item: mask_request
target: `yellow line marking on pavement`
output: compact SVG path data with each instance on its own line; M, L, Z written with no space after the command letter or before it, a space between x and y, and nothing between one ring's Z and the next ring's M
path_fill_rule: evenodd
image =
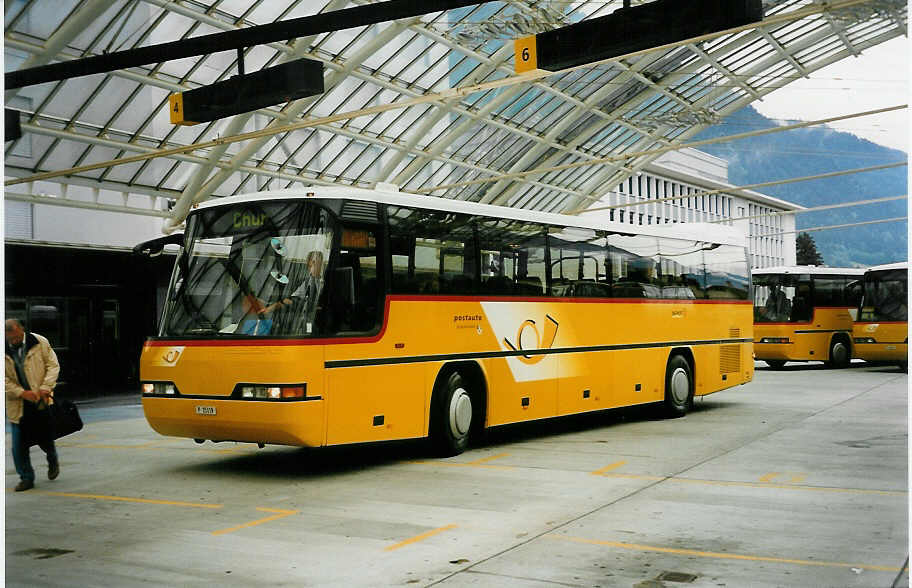
M611 464L595 471L591 472L591 475L602 475L606 472L613 470L622 466L626 464L626 461L619 461Z
M685 478L669 478L670 481L708 485L736 487L767 488L836 493L859 494L865 494L889 496L900 496L904 497L908 496L908 491L898 491L852 488L846 488L784 484L779 484L760 482L747 482L693 479Z
M659 476L636 474L625 474L608 472L604 472L597 475L608 478L629 479L652 481L673 481L674 478L663 476Z
M666 553L707 558L726 559L791 564L822 567L857 568L877 571L896 572L900 571L901 567L837 562L833 562L759 556L701 551L697 550L662 547L610 541L602 541L569 536L551 534L546 537L573 542L613 547L629 550Z
M67 497L114 501L124 502L139 503L198 508L220 509L224 506L220 504L192 503L188 502L126 497L80 493L58 492L52 491L37 491L36 493L47 495Z
M486 462L501 458L506 457L510 455L509 453L502 453L491 456L479 459L471 462L467 462L466 465L480 465Z
M796 473L792 473L770 472L759 478L759 481L765 483L772 483L775 478L782 476L791 476L791 477L788 483L793 484L797 484L804 481L807 477L807 474Z
M391 551L418 542L445 531L456 528L459 525L451 524L421 534L385 548L385 551Z
M454 462L438 461L416 460L410 460L405 463L424 465L432 465L452 467L470 467L495 469L512 470L517 468L513 466L493 465L484 462L510 455L505 453L469 462Z
M834 493L863 494L907 497L908 491L828 487L791 484L778 484L766 482L751 482L697 479L690 478L629 474L620 474L609 472L597 474L605 478L636 479L650 481L662 481L686 483L714 486L783 489ZM792 479L799 482L805 478L801 476L797 476Z
M137 448L141 448L143 449L148 448L154 448L160 445L160 441L156 440L157 441L152 441L134 446Z
M264 512L278 513L271 516L256 520L232 527L212 532L212 535L221 535L233 532L242 529L251 527L282 518L293 515L298 513L300 511L294 510L275 509L262 507L257 507L256 510Z
M620 467L627 462L619 461L598 470L589 473L607 478L629 479L660 482L664 481L726 487L784 489L817 492L891 496L907 497L909 493L907 491L833 487L797 485L807 477L800 474L793 474L790 483L754 482L699 479L677 477L615 473L610 470ZM501 457L508 454L501 454L472 462L451 462L414 460L405 463L425 465L435 465L453 467L476 467L500 469L517 469L517 466L503 466L491 465L480 462ZM771 472L760 479L772 479L781 474L777 472Z

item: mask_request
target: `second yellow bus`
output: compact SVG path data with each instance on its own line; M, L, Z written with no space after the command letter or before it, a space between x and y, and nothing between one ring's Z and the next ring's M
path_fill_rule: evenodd
M860 292L860 282L865 270L861 268L837 268L810 266L781 266L753 270L754 306L754 352L756 359L762 360L775 369L781 369L787 361L823 361L836 368L846 367L853 356L852 327Z

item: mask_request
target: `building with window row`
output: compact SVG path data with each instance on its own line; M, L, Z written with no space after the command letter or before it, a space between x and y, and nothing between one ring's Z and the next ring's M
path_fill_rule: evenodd
M751 190L737 188L728 181L728 161L691 148L664 154L622 183L591 206L592 211L582 214L602 216L609 223L644 225L695 222L723 223L739 227L749 238L752 268L796 264L795 231L795 214L778 214L786 212L803 210L801 206Z

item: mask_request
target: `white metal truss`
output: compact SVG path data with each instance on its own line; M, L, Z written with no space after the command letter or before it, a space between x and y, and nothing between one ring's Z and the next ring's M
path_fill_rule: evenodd
M905 3L891 0L836 0L820 5L801 0L764 1L767 16L784 15L818 5L819 10L802 18L522 83L251 140L235 146L225 144L143 162L69 174L55 197L9 186L6 198L48 201L64 206L120 208L125 211L163 216L165 198L171 202L168 228L176 227L194 202L265 187L340 184L369 187L378 182L396 183L407 191L556 212L575 209L599 198L652 160L648 155L604 164L468 185L469 181L614 156L683 143L713 121L827 65L907 32ZM451 87L484 83L513 76L511 32L492 40L478 34L497 30L491 23L530 22L542 1L506 0L410 20L334 32L245 50L246 71L305 56L325 63L325 94L194 127L172 127L167 120L167 94L226 79L238 71L235 54L216 54L7 92L7 101L30 102L22 141L6 144L7 180L168 148L200 143L258 128L310 120L379 103L395 103L434 94ZM5 48L26 54L22 67L95 55L108 51L245 27L368 3L364 0L261 0L245 3L222 0L71 0L68 14L56 14L47 3L32 0L6 11ZM622 1L547 2L548 11L560 10L567 22L607 14L622 6ZM156 196L148 210L127 198L88 203L65 197L67 183L120 193ZM434 187L461 184L441 191Z

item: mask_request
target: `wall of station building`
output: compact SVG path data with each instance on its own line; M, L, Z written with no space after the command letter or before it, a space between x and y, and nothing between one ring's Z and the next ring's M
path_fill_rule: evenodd
M748 190L740 190L728 183L727 161L690 148L663 155L605 195L592 208L618 207L601 212L600 216L610 223L640 225L698 222L721 223L738 227L748 238L751 266L755 268L796 264L795 214L775 214L801 208L790 203Z

